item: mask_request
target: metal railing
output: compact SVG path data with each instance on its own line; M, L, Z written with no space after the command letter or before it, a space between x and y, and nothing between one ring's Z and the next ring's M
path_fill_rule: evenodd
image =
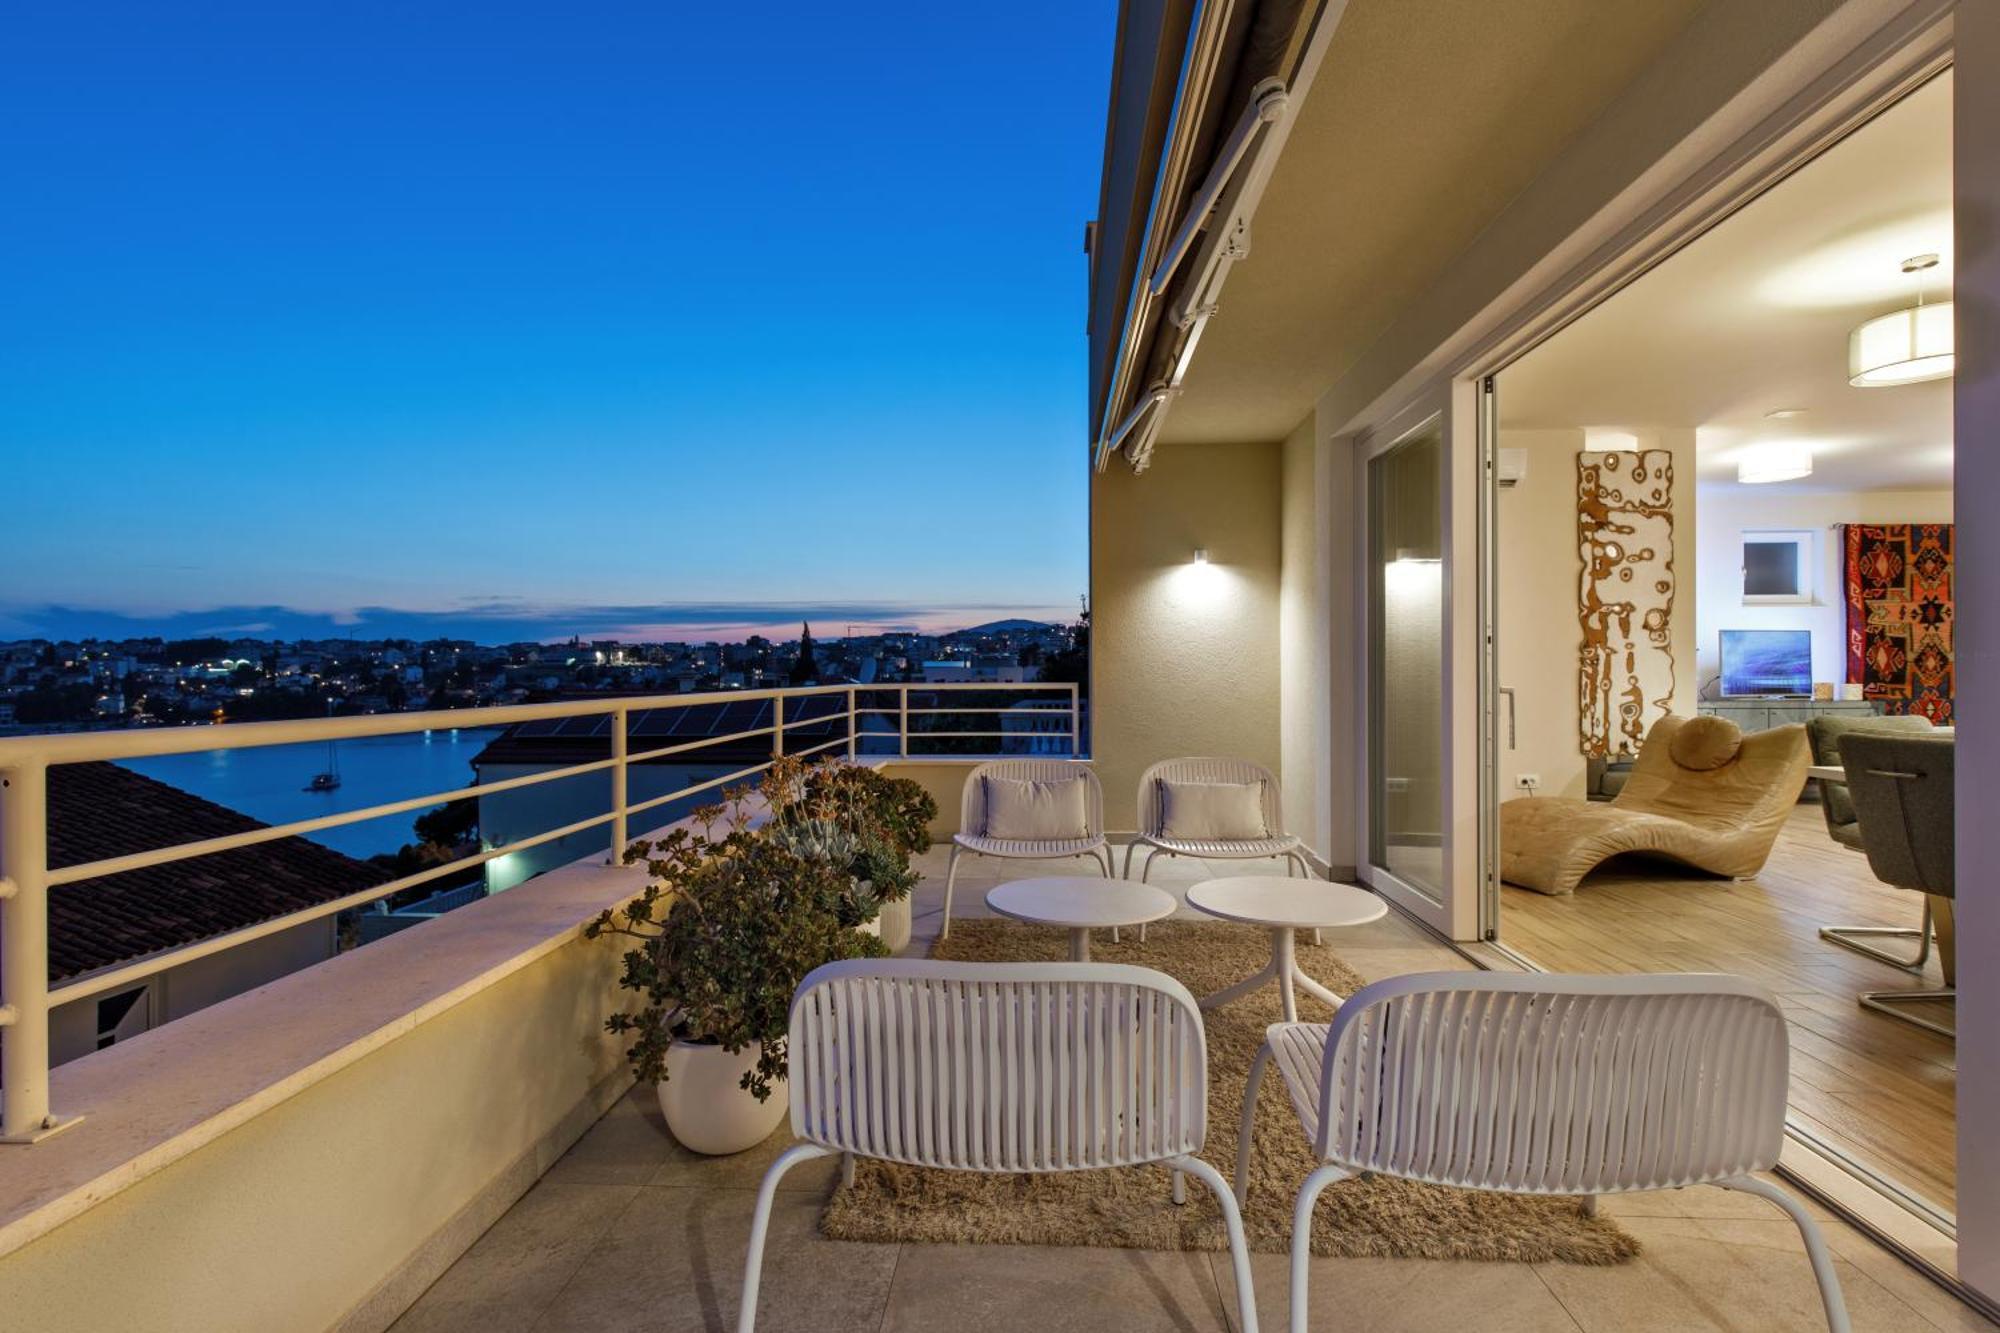
M32 1143L70 1124L50 1112L49 1014L55 1007L141 981L167 969L590 829L606 827L609 863L620 861L633 817L697 794L756 778L779 756L805 757L836 750L866 761L962 756L910 747L999 738L1037 747L1058 740L1071 757L1079 755L1082 720L1076 685L1049 683L910 683L821 686L614 698L395 714L0 738L0 1143ZM491 727L595 716L609 717L609 757L297 821L54 868L48 864L48 770L55 765L306 744L440 730ZM339 898L49 986L48 894L52 888L598 772L609 773L610 797L606 811L393 879ZM769 735L770 758L639 802L629 800L629 767ZM639 713L769 701L768 724L651 748L633 749L632 717ZM910 698L967 692L1026 693L1036 706L1017 714L1017 705L953 708ZM924 727L922 718L996 714L1035 719L1024 727L998 730ZM787 733L830 725L839 733L809 746L788 747ZM810 707L814 699L834 699L831 712ZM1063 727L1047 727L1050 714L1060 714ZM892 694L893 704L869 702Z

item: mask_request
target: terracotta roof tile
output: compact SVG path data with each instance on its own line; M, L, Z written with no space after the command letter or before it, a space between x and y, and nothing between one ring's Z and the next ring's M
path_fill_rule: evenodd
M332 900L389 879L388 872L302 838L290 837L234 850L56 887L50 891L50 979L55 982L245 927ZM109 762L56 765L49 770L49 856L52 869L269 826L248 816Z

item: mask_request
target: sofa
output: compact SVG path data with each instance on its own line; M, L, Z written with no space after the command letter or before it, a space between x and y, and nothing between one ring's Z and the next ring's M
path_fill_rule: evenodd
M1731 720L1709 716L1686 718L1669 714L1651 727L1622 789L1608 803L1566 798L1521 798L1500 806L1501 878L1509 883L1551 895L1570 894L1593 869L1612 857L1635 853L1665 858L1721 877L1744 878L1761 870L1804 786L1812 758L1804 727L1791 724L1745 735Z

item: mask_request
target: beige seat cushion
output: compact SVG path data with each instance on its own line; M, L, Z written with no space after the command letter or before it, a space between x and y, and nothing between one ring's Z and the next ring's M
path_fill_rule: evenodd
M1263 809L1264 790L1262 782L1234 783L1161 780L1162 836L1175 840L1200 841L1245 841L1269 837Z
M983 779L985 800L985 837L1010 841L1045 841L1088 838L1087 782L1082 776L1051 781L1034 781L988 776Z

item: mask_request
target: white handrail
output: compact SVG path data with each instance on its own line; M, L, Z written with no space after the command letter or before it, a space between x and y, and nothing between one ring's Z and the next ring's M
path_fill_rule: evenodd
M769 700L845 692L845 684L673 694L612 696L601 700L576 699L534 704L493 705L474 708L225 724L131 729L0 738L0 771L34 759L53 764L332 741L416 732L482 728L534 721L605 715L621 710L640 711ZM980 685L988 689L1068 688L1061 684ZM876 689L905 688L900 684L862 687ZM945 685L921 685L925 689L950 688Z
M769 768L770 759L639 802L629 799L630 766L769 735L773 756L806 757L844 747L850 756L870 761L935 757L909 752L912 738L1062 738L1076 757L1082 722L1079 688L1070 683L957 681L804 686L691 694L633 696L391 714L0 738L0 1026L6 1034L0 1045L0 1143L32 1143L75 1121L54 1117L49 1106L48 1018L52 1008L125 986L174 967L594 828L609 827L609 861L618 864L629 841L631 816L754 777ZM251 830L51 869L47 864L47 773L50 766L365 738L596 716L610 717L610 757ZM51 888L598 772L610 776L609 810L290 913L72 979L52 990L48 984L47 895ZM1008 709L910 705L912 690L1061 693L1067 706L1039 714L1067 722L1062 730L911 732L910 714L1006 714ZM632 713L764 701L773 704L770 725L634 751ZM787 746L786 734L811 725L835 728L834 737L796 750ZM786 705L818 696L845 701L837 710L809 716ZM862 715L893 713L899 718L895 733L862 731ZM895 706L872 707L861 702L869 693L897 695ZM865 753L862 745L894 739L895 754Z
M434 866L354 893L233 931L180 946L71 981L48 994L51 1007L139 981L171 967L232 948L257 938L357 907L504 856L531 849L613 821L611 812L579 819L563 826Z
M491 794L613 768L620 763L616 755L609 759L589 762L471 787L459 787L447 792L400 800L262 828L51 869L45 880L52 887L241 848L265 842L467 799L470 794Z

